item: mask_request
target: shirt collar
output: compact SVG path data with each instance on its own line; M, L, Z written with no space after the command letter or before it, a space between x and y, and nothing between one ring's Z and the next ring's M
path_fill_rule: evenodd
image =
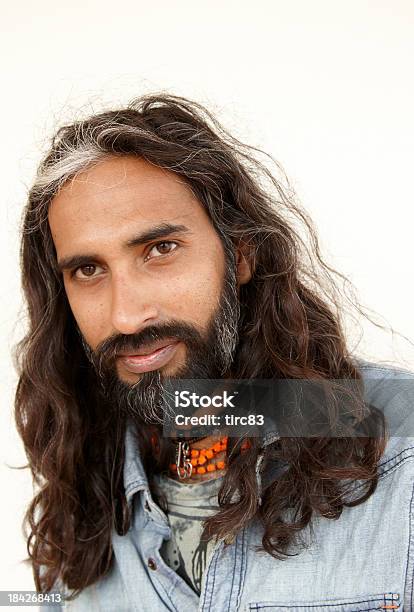
M129 503L136 492L146 489L149 489L147 477L142 463L140 451L132 423L128 420L126 425L125 440L125 457L123 473L125 494L127 502Z

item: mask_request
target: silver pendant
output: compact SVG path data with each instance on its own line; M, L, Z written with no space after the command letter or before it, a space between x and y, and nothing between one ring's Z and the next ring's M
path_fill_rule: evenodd
M179 442L176 450L176 460L177 472L179 479L182 479L191 477L193 466L191 462L190 453L190 447L188 442L184 441Z

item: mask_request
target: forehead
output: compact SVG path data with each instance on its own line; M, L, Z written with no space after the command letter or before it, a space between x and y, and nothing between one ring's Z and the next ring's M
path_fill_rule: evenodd
M109 157L90 168L80 173L73 179L67 182L53 199L50 206L48 218L54 241L57 248L82 246L87 247L89 241L93 247L99 241L104 244L114 240L128 239L133 232L150 228L155 224L166 222L181 223L196 231L207 232L213 231L208 215L180 176L158 167L138 157L124 156L122 157Z

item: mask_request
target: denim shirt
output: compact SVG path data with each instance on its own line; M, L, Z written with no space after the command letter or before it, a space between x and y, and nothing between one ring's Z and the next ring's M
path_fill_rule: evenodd
M127 429L124 480L126 497L133 510L131 526L126 535L112 534L114 560L109 573L87 588L74 600L65 604L64 609L80 612L110 611L123 612L233 612L237 611L348 612L375 610L414 611L414 439L412 428L406 422L389 440L379 465L379 482L375 493L359 506L345 508L337 521L314 515L310 526L301 532L308 546L284 560L278 560L265 552L257 552L256 547L261 545L263 527L256 521L246 528L229 544L220 541L213 547L203 577L200 597L162 559L159 552L163 539L171 537L166 515L153 501L133 435ZM358 364L363 377L385 382L402 376L410 381L411 386L402 393L387 393L387 384L381 386L383 406L392 413L406 407L410 415L414 399L414 373L359 360ZM263 447L277 439L277 431L264 437ZM260 455L256 471L260 488Z

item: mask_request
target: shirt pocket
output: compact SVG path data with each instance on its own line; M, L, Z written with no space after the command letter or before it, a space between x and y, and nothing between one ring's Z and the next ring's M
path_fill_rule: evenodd
M397 593L384 593L380 594L342 599L332 599L320 601L288 603L265 601L249 603L247 610L251 612L320 612L366 612L370 611L385 612L403 611L399 594Z

